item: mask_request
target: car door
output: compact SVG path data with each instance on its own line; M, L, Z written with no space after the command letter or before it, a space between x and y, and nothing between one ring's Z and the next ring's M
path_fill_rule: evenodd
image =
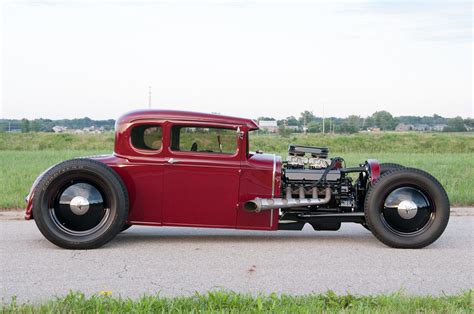
M129 196L129 215L128 219L130 223L139 224L161 224L162 220L162 203L164 168L166 161L163 153L165 144L163 141L164 131L162 121L146 120L142 120L134 123L124 138L126 145L122 145L129 149L125 152L127 161L114 169L125 179Z
M171 126L170 133L169 157L165 166L163 218L163 224L172 225L209 227L235 227L237 211L240 179L241 149L240 150L241 141L236 132L237 127L225 125L213 125L198 123L178 123Z

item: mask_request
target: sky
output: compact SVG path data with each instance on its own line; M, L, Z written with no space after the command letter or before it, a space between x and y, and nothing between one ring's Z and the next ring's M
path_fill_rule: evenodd
M444 1L215 1L69 1L2 1L1 12L1 97L0 118L77 118L86 116L96 119L116 118L127 111L148 107L148 92L151 85L151 108L210 112L254 118L262 116L282 118L308 110L319 116L345 117L353 113L364 117L384 109L395 115L432 115L473 117L473 9L472 2Z

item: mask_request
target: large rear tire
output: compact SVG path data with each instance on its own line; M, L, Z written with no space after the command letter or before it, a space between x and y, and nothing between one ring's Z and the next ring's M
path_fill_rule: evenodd
M33 202L33 212L37 226L42 234L50 241L58 246L68 249L91 249L99 247L110 241L120 232L124 225L128 214L128 194L124 184L116 172L103 163L89 159L73 159L58 164L51 168L40 180L35 191Z
M380 175L382 175L387 172L390 171L402 168L404 168L404 166L396 163L380 163Z
M400 168L384 173L369 189L366 196L364 209L366 222L372 233L381 241L387 245L396 248L422 248L432 243L440 237L448 224L450 211L449 199L443 187L433 176L421 170L412 168Z

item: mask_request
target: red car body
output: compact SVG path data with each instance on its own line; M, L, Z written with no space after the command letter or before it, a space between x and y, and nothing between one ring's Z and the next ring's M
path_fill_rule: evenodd
M89 157L107 165L119 174L127 188L129 199L129 213L127 223L139 225L208 227L267 230L278 230L278 209L259 212L250 212L243 209L244 203L257 197L280 197L282 164L279 156L263 154L253 154L248 151L248 132L259 128L253 120L210 114L165 110L142 110L128 113L119 118L116 125L114 154L113 155ZM171 127L175 125L215 127L230 129L241 132L242 136L236 136L237 150L235 154L221 154L201 152L175 151L170 149ZM134 126L151 123L158 124L162 127L162 146L158 151L140 150L131 145L131 131ZM32 219L32 200L34 195L35 183L32 188L27 200L26 219Z

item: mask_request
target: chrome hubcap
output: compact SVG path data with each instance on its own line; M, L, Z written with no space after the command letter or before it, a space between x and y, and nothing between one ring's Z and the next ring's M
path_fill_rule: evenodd
M104 194L99 186L91 182L70 182L52 201L50 209L50 214L54 224L65 233L76 236L84 236L92 234L104 226L107 221L110 214L109 204Z
M398 214L404 219L411 219L416 216L418 207L414 201L410 200L403 200L398 206Z
M403 186L398 188L397 188L388 193L380 213L383 223L395 233L404 236L408 236L422 232L430 225L434 218L435 213L435 209L428 196L421 190L417 188L409 186Z
M73 213L77 215L83 215L88 212L89 206L89 202L85 197L81 196L75 196L70 202L70 208Z

